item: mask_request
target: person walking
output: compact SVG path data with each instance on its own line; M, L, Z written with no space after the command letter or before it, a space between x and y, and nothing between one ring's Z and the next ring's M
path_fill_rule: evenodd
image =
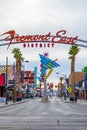
M77 102L78 96L78 92L76 88L75 90L75 102Z

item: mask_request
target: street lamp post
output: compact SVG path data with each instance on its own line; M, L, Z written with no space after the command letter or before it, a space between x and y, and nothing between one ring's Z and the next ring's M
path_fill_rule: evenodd
M13 96L13 103L15 103L16 99L16 83L17 85L16 80L16 66L14 62L13 67L13 75L14 83Z
M25 70L25 66L26 65L22 64L22 68L20 68L24 71ZM25 61L22 62L24 63L29 63L29 60L25 60Z
M6 99L5 104L8 104L8 57L6 57L6 88L5 86L6 92Z
M22 64L21 71L21 77L23 80L24 76L25 66L26 65ZM29 62L30 61L26 60L22 62L29 63Z

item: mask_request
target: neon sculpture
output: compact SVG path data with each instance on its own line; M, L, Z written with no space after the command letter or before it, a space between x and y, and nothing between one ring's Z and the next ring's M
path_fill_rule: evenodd
M48 78L53 71L53 68L50 68L47 75L46 76L46 80Z
M49 69L48 74L46 76L46 80L48 78L53 71L53 68L60 66L59 64L54 61L43 55L39 54L41 61L42 65L42 69L39 79L40 80L43 74L45 74L47 69Z

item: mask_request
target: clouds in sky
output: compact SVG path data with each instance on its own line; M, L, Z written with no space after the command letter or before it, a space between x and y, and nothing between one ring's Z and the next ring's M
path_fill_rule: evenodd
M74 36L78 35L79 40L80 39L87 40L87 0L38 0L1 0L0 3L0 34L1 34L9 30L14 29L17 33L21 35L36 34L46 34L50 31L54 36L56 32L62 29L68 30L67 31L67 36ZM55 81L57 82L56 76L56 72L59 71L60 73L67 74L67 76L70 72L70 60L67 58L69 57L68 53L70 46L66 45L62 45L58 44L53 48L36 48L30 49L32 48L27 48L23 49L22 44L20 45L12 45L7 51L7 46L0 47L0 64L5 63L5 59L7 55L9 59L9 63L11 63L11 64L16 61L15 60L12 55L11 52L14 47L19 47L21 50L25 59L29 60L30 62L30 68L28 69L33 69L33 68L35 64L38 68L38 72L39 71L40 59L38 54L41 53L42 55L44 51L50 52L49 53L49 57L53 60L57 58L58 60L57 62L62 66L59 68L55 68L55 71L54 71L52 76L49 77L49 81L53 82L53 77L55 77ZM87 49L85 48L81 48L79 54L77 55L76 62L76 70L81 71L82 68L87 65L87 60L86 62L87 54ZM84 43L79 43L82 44Z

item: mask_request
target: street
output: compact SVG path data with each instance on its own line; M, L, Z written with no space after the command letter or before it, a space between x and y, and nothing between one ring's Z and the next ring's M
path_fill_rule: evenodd
M15 105L2 108L0 108L0 130L37 130L87 130L87 104L82 102L72 103L73 102L64 101L60 98L56 97L52 97L51 99L49 96L49 102L43 103L40 98L26 99L25 103Z

